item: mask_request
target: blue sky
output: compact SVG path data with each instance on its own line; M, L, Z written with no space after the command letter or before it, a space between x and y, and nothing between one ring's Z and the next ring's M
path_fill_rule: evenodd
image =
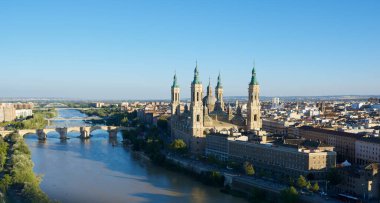
M269 96L366 94L380 94L380 0L355 1L343 0L226 1L221 0L205 1L185 1L165 0L159 1L93 0L35 1L25 0L9 1L0 1L0 97L56 97L94 99L164 99L170 97L170 87L175 70L182 90L182 97L189 97L190 87L196 59L199 66L201 78L205 87L210 76L214 86L220 70L226 96L246 96L253 60L255 60L257 73L262 95Z

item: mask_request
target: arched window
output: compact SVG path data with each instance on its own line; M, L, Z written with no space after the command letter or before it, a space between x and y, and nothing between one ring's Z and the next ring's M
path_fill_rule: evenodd
M200 115L197 115L197 122L200 122Z
M197 101L199 101L199 92L197 92Z
M255 113L254 117L254 121L257 121L257 115Z

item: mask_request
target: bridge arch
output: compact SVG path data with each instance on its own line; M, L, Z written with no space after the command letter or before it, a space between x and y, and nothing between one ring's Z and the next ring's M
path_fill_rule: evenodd
M17 132L21 137L25 137L27 135L33 134L37 134L37 131L34 129L29 129L27 130L18 130L18 132Z
M59 138L60 136L60 134L55 130L51 130L53 131L47 131L45 132L46 138Z
M23 138L35 136L38 137L36 133L34 132L35 133L29 132L26 133L22 135L19 136L22 136Z

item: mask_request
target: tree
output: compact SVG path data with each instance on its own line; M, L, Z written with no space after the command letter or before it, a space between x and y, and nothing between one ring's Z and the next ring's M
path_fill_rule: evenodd
M315 182L311 189L313 192L317 192L319 190L319 186L317 182Z
M253 176L255 173L255 169L254 171L253 165L248 162L245 162L244 164L244 168L246 175Z
M306 187L309 191L310 190L312 186L310 181L307 181Z
M175 139L171 144L171 148L176 151L181 152L182 152L182 153L186 151L187 147L185 142L181 139Z
M292 186L286 189L282 190L280 194L281 194L282 201L285 203L293 203L298 202L299 195L296 189Z
M121 125L126 126L128 125L128 121L129 121L127 117L124 117L121 121Z
M303 188L307 186L307 181L304 176L300 175L300 176L297 180L297 185L299 188Z
M12 179L10 175L9 174L5 174L1 180L0 181L0 190L2 193L6 193L7 191L7 190L12 183Z

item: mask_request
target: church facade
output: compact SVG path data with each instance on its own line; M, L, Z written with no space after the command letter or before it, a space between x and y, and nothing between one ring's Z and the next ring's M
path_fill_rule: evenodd
M198 67L197 63L194 72L194 77L191 86L191 98L190 105L185 105L181 112L180 92L180 88L177 82L177 77L175 73L171 90L171 116L170 121L171 137L174 139L183 139L192 153L199 154L203 154L205 147L205 138L208 134L223 131L239 132L246 131L259 131L262 126L259 96L260 88L256 76L255 68L253 66L251 78L248 88L247 116L245 119L242 114L242 107L239 105L236 106L234 111L230 105L226 105L223 100L223 88L220 74L219 74L214 96L210 80L207 89L206 96L203 96L203 86L200 80Z

